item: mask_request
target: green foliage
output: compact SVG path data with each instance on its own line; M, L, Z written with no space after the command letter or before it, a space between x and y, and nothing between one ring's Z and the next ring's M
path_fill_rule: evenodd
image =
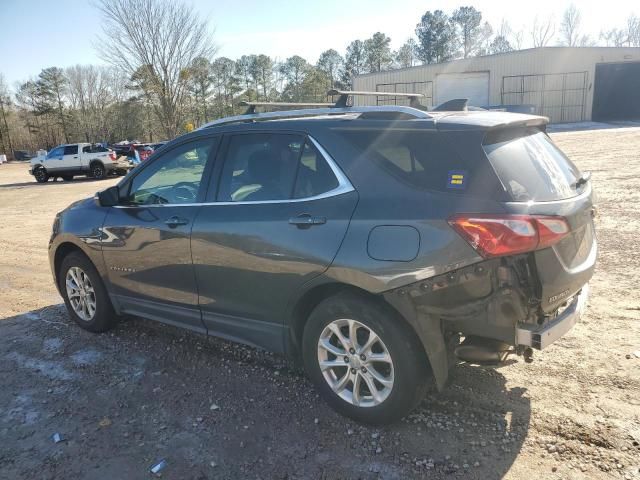
M465 6L457 9L453 12L451 19L457 30L458 37L462 48L463 57L466 58L470 56L479 49L479 43L481 35L481 30L482 14L472 6Z
M415 32L418 39L418 56L422 62L429 64L447 61L453 58L456 47L456 35L455 28L449 17L442 10L435 10L434 12L428 11L422 16L420 23L417 24Z
M387 69L391 66L393 60L390 47L391 38L380 32L375 32L372 37L364 41L364 47L365 61L367 68L370 73L377 72Z

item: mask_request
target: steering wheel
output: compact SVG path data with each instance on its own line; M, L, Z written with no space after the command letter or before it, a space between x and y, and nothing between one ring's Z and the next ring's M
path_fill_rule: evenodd
M192 183L188 182L177 182L172 188L172 194L173 198L176 203L188 203L195 202L197 195L198 191L198 187Z

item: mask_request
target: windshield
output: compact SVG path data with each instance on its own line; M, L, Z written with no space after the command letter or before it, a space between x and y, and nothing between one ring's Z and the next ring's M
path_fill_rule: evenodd
M551 201L573 197L580 193L580 188L576 188L576 183L581 175L575 166L555 145L545 133L537 129L517 129L498 132L488 136L483 147L491 164L505 189L515 201Z

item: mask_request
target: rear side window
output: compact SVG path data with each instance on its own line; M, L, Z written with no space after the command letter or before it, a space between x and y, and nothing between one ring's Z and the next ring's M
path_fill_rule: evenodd
M486 137L483 147L489 160L500 180L504 188L515 201L550 201L568 198L575 196L580 192L575 189L576 182L580 177L579 171L569 159L559 150L545 133L537 129L510 129L493 133Z
M504 192L495 174L481 153L464 157L455 152L443 137L436 132L420 130L379 130L363 131L345 130L335 131L358 151L362 160L374 162L406 183L419 188L448 193L473 195L485 198L501 198Z
M236 202L278 201L314 197L338 187L338 181L324 158L309 141L301 135L261 133L233 135L230 139L220 181L218 200Z

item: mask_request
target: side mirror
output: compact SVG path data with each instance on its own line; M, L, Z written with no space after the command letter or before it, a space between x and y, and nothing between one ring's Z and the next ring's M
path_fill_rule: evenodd
M120 199L120 195L118 186L112 186L102 191L98 192L96 197L98 205L104 207L109 207L114 206L118 204Z

